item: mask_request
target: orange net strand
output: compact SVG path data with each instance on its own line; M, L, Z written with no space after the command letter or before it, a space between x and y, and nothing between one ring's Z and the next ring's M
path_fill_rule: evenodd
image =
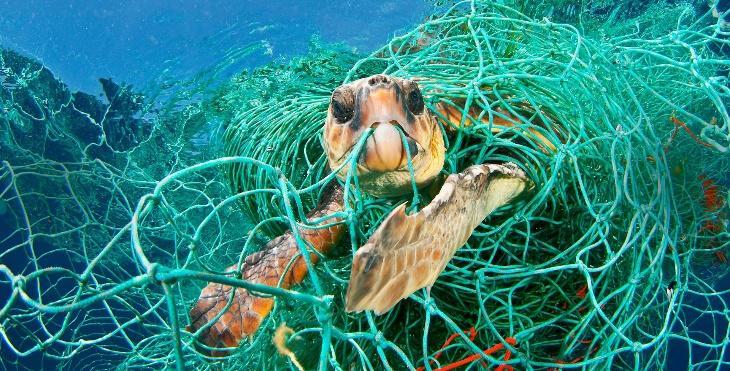
M446 371L454 369L468 364L480 358L482 354L475 354L461 360L444 366L435 370L436 371ZM504 343L499 343L483 351L483 354L490 355L501 350L505 348ZM495 371L512 371L513 369L511 366L502 364L495 369ZM509 337L504 339L506 342L513 346L516 344L516 338ZM512 353L508 350L505 354L504 360L508 361Z
M675 129L672 134L670 141L676 136L676 133L679 127L680 128L684 129L693 140L699 144L712 149L712 145L708 143L703 141L698 137L695 134L683 121L679 120L676 116L672 115L669 119L675 124ZM668 150L668 144L665 148L665 152Z
M459 334L455 333L450 336L449 337L440 348L442 350L448 346ZM469 335L469 339L472 341L475 339L476 335L476 331L474 327L472 327L467 331L464 332ZM442 352L443 351L438 351L434 357L436 359L437 359L441 356ZM415 369L418 371L422 371L426 369L422 366ZM432 361L429 363L433 363L433 359Z

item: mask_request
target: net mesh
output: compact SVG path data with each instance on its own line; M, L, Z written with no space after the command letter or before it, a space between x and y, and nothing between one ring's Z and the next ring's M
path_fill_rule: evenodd
M524 368L596 367L664 368L672 348L686 353L688 366L720 368L727 353L728 301L726 250L729 246L727 188L730 144L728 30L723 20L686 4L659 3L642 10L627 6L606 9L598 2L575 6L554 2L528 6L476 1L442 5L424 23L365 57L343 46L313 45L308 56L242 73L221 86L211 87L215 71L143 96L108 80L104 85L107 103L68 90L42 66L7 50L2 52L0 210L5 224L0 255L0 327L4 367L24 367L33 356L74 368L220 367L295 366L272 345L275 330L285 324L294 331L285 344L303 368L429 368L485 365ZM534 192L489 216L457 253L430 292L417 292L384 316L345 313L343 299L353 252L366 241L383 218L401 201L427 203L427 193L400 200L375 199L352 188L344 215L350 237L340 250L327 257L295 291L261 287L222 271L305 217L330 179L320 137L331 91L341 84L376 72L417 79L431 110L441 103L483 116L466 118L475 124L453 130L440 121L448 146L444 174L458 172L473 164L511 161L519 165L536 185ZM195 339L184 328L202 286L211 280L248 288L279 298L257 333L227 358L211 358L197 351ZM515 128L492 128L491 118L509 116L517 118ZM536 130L558 146L555 151L545 151L528 129ZM236 51L240 55L258 50L253 46Z

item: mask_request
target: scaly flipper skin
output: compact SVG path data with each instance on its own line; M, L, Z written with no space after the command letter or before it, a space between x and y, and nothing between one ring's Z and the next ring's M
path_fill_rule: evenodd
M346 310L350 312L372 310L377 314L385 313L401 300L421 288L431 287L459 247L465 244L475 228L495 209L511 201L532 185L523 172L513 164L498 165L487 164L471 166L461 173L449 175L439 193L430 204L414 215L405 215L405 205L401 205L390 214L365 245L360 248L354 256L350 280L346 296Z
M303 280L307 272L306 264L301 256L292 231L286 233L270 241L261 250L246 257L242 269L242 279L256 283L285 288L289 288ZM253 336L263 320L273 308L274 299L270 297L258 297L244 289L236 288L232 305L215 323L202 333L199 339L202 343L214 348L229 347L236 347L244 338ZM193 332L210 322L228 304L232 287L216 283L210 283L202 291L197 303L190 311L191 325L187 330ZM316 229L300 229L301 236L319 252L326 253L344 236L344 226L336 225L328 228ZM341 187L335 185L330 191L325 193L318 207L307 215L308 219L318 218L342 210L343 193ZM226 355L225 351L212 351L213 356ZM312 263L317 263L318 255L310 253ZM230 266L227 271L234 271L238 266ZM338 221L330 218L326 224ZM296 259L290 266L291 259Z

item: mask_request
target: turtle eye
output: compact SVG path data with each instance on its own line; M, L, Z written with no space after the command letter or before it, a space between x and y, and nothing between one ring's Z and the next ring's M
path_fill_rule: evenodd
M331 99L331 107L332 113L339 123L344 123L352 119L354 114L354 95L352 91L349 87L342 87L335 90Z
M411 90L408 94L407 101L407 106L409 110L414 114L420 114L423 112L424 106L423 98L420 90L417 84L413 82Z

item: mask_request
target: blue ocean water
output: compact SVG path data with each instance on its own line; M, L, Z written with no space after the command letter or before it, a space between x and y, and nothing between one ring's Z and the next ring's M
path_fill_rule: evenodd
M91 93L101 91L97 78L112 77L116 80L143 87L153 82L165 71L179 78L189 77L207 66L220 62L230 49L256 43L264 43L264 50L240 61L232 71L258 66L271 61L304 54L312 37L316 35L326 42L343 42L363 52L371 51L381 46L397 31L412 27L427 15L428 4L418 0L394 1L284 1L187 1L143 0L121 1L87 0L80 1L4 0L0 2L0 44L38 58L73 90L81 90Z
M235 2L213 1L131 1L121 2L99 1L31 1L0 1L0 45L38 59L72 90L78 90L96 95L103 91L98 78L110 78L142 88L155 87L161 76L183 79L191 77L206 67L219 63L244 45L258 45L256 51L236 60L219 79L225 80L238 71L302 55L308 50L313 38L327 42L341 42L364 54L382 46L395 32L415 26L428 14L432 6L422 1L343 1L339 2L317 1L247 1ZM699 352L703 349L679 340L671 344L677 349L671 352L669 366L686 364L690 351ZM31 356L14 365L30 368L53 368L56 364L53 359ZM726 330L727 323L715 323L719 328L698 321L695 330L709 333ZM722 282L717 291L729 291L728 282ZM20 242L9 239L2 241L9 246ZM4 367L13 368L13 364L0 363ZM3 236L10 235L12 231L4 231Z

